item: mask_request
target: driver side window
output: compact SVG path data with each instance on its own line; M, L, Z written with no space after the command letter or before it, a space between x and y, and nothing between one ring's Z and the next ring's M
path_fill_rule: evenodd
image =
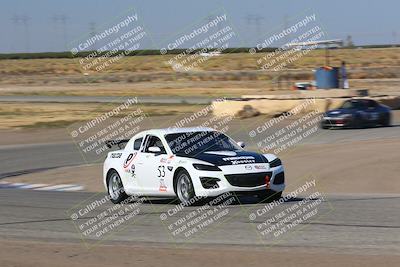
M371 100L369 100L368 103L368 108L371 109L375 109L377 105L375 104L377 103Z
M141 146L143 138L142 136L141 138L139 138L135 140L134 139L134 143L133 147L134 145L134 150L139 150Z
M144 150L144 152L148 153L152 153L154 152L150 152L149 149L151 147L159 147L161 151L162 154L166 154L166 151L163 145L161 140L158 137L150 135L151 136L147 136L146 141L147 139L146 144Z

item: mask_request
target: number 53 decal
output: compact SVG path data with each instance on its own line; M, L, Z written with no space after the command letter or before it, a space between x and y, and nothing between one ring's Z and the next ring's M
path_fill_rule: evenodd
M165 166L161 165L159 166L158 167L158 171L159 173L157 177L165 177Z

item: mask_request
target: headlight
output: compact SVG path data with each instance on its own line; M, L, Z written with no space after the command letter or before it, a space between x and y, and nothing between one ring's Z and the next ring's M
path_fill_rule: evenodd
M193 167L198 170L209 171L221 171L221 169L216 166L212 165L198 164L193 164Z
M269 163L270 167L271 168L281 166L282 164L281 160L278 158L275 159Z

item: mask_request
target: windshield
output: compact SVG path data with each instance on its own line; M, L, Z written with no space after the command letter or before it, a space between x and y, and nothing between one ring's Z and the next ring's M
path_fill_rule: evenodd
M227 136L219 132L215 131L204 131L200 132L190 132L170 134L166 135L165 138L173 153L177 155L189 156L193 156L206 151L232 151L241 150L241 148Z
M363 109L364 107L364 103L360 101L352 100L344 102L341 108L346 109Z

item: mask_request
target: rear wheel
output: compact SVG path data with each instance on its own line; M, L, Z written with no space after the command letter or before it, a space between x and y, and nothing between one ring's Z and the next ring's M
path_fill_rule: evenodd
M176 189L176 193L181 203L187 204L191 203L191 200L195 197L195 193L192 181L188 172L184 170L182 170L178 173L177 178Z
M111 203L112 201L115 205L116 204L120 203L128 197L124 190L123 186L122 181L117 171L114 170L110 172L108 179L108 193L110 197Z

